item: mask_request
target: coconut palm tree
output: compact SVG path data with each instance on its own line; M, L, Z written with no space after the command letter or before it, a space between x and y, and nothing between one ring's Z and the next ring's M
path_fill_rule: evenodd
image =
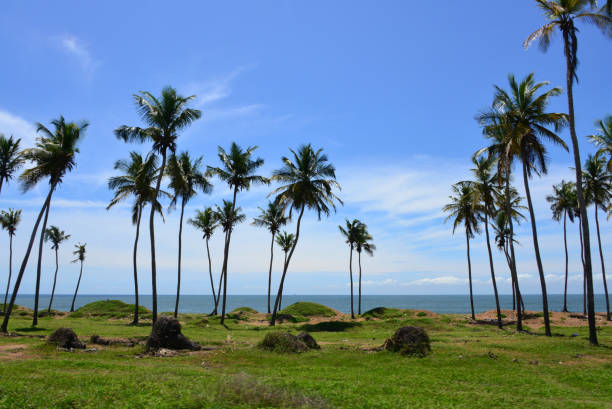
M259 217L255 218L252 223L254 226L261 227L265 227L271 234L270 259L269 268L268 283L267 306L267 312L271 313L270 297L271 295L271 276L273 263L275 235L278 233L279 229L287 223L287 219L284 215L282 210L277 203L270 201L266 209L259 208L260 212Z
M356 238L355 245L355 249L358 254L359 276L359 280L358 291L359 295L358 300L358 314L361 315L361 293L362 295L361 286L362 271L361 260L361 253L364 252L372 257L377 247L371 242L373 239L372 235L370 235L367 229L367 225L362 222Z
M213 209L211 207L207 207L203 211L197 210L195 216L187 221L190 224L203 233L203 239L205 240L208 259L208 264L211 287L215 309L211 315L216 315L217 297L216 297L213 279L210 253L209 246L209 241L218 225Z
M168 162L167 173L170 178L170 182L169 186L174 193L169 207L175 207L180 198L181 204L181 208L178 239L178 266L177 293L174 314L175 319L178 315L178 310L180 294L181 274L182 238L182 232L184 212L185 205L194 197L196 196L198 191L208 194L212 192L212 185L206 178L201 169L203 157L192 160L188 152L183 152L179 156L175 155L171 156Z
M26 149L23 153L24 159L32 163L32 167L24 171L20 178L24 192L36 186L43 179L48 178L50 187L48 193L34 225L16 281L7 313L4 318L0 331L6 332L10 316L29 258L41 220L45 216L41 232L41 237L39 249L39 262L37 268L37 279L34 318L33 325L37 324L38 299L42 253L43 233L45 229L52 196L56 188L62 181L64 176L76 166L75 158L78 151L77 145L88 126L87 122L76 123L72 122L67 122L61 117L51 122L54 127L54 133L42 124L37 124L37 131L41 133L37 140L34 148Z
M22 153L20 150L20 145L21 139L14 140L12 135L8 139L2 134L0 132L0 193L2 190L3 184L9 182L12 178L14 174L22 165L24 161Z
M604 156L607 160L607 166L608 172L612 172L612 115L608 115L602 120L597 121L596 124L598 126L597 133L587 137L598 147L597 156Z
M592 266L590 252L590 235L584 195L582 189L581 163L578 140L575 128L575 120L573 94L573 82L578 79L577 73L578 59L577 55L578 45L578 29L576 25L579 21L588 24L593 24L601 30L604 35L612 35L611 1L607 2L605 9L599 10L593 9L598 3L594 0L536 0L537 4L544 14L548 22L527 37L523 44L526 49L536 40L538 40L541 51L546 51L550 46L552 37L557 30L561 32L563 38L566 69L566 82L568 102L569 126L573 149L577 191L577 195L583 228L583 239L585 252L585 277L587 285L588 299L588 318L590 343L594 345L598 344L596 331L592 274Z
M80 243L75 245L75 249L72 254L77 257L71 262L75 263L80 262L80 272L77 284L71 306L70 312L74 312L75 301L76 299L82 276L83 268L83 264L85 259L86 249L86 243Z
M284 231L280 232L276 238L276 242L281 248L284 253L284 261L283 265L286 264L288 252L291 250L295 241L295 235ZM282 306L282 294L279 302L278 309L281 310Z
M568 264L567 233L566 227L568 217L573 223L575 214L574 210L576 201L575 192L575 184L572 182L567 182L563 179L560 184L553 186L553 195L546 196L546 200L551 204L552 217L554 221L559 221L563 220L564 245L565 255L565 270L564 293L563 312L568 312L567 305Z
M58 262L58 255L59 245L64 241L68 240L70 236L56 226L53 225L44 231L44 238L45 242L50 241L52 244L51 248L55 251L55 255L56 269L55 269L53 285L48 310L50 314L56 286L57 275L59 265Z
M162 207L158 200L154 199L155 195L155 188L153 184L157 178L158 162L156 155L150 153L144 159L138 152L130 152L130 161L124 160L120 160L115 163L114 169L123 172L122 175L111 177L108 182L108 188L115 191L114 197L107 207L107 210L129 197L133 197L134 201L132 205L132 222L136 227L136 232L133 249L133 268L135 295L134 316L132 324L138 324L139 318L139 302L137 256L138 244L140 232L140 225L143 210L147 204L153 203L156 210L163 218ZM170 196L165 192L160 190L160 194Z
M244 150L234 142L231 143L229 153L219 146L218 149L218 156L222 163L222 167L208 167L207 174L216 176L227 184L233 192L232 210L235 210L236 204L237 192L244 190L249 190L252 184L268 184L269 180L263 176L255 175L256 170L263 165L264 161L260 158L252 159L253 152L258 148L256 146L250 147ZM224 249L224 256L222 269L223 291L223 299L221 321L222 325L224 323L226 304L227 276L227 272L231 235L233 228L231 224L228 229L223 231L226 233Z
M597 156L589 155L584 166L583 173L584 191L587 204L593 204L595 209L595 218L600 258L606 303L607 320L610 321L610 308L603 251L601 241L598 214L599 207L605 212L611 201L612 197L612 174L607 171L606 162L602 156Z
M282 296L284 282L289 264L298 242L302 217L306 208L316 211L320 221L321 214L329 215L332 210L336 211L336 202L343 204L333 191L335 187L341 189L336 180L335 169L321 149L315 151L310 144L300 146L297 151L290 150L294 158L282 157L283 167L273 173L272 180L279 182L283 185L272 191L269 195L276 195L275 199L284 211L289 210L289 218L294 210L299 213L296 226L295 240L288 254L284 265L276 301L273 311L270 324L275 325L276 316L279 301Z
M470 245L469 240L474 237L474 234L480 231L478 219L479 204L474 201L474 183L467 181L463 181L451 186L452 194L450 197L451 202L444 206L442 210L449 214L445 220L446 221L453 219L453 234L460 225L464 224L466 238L467 250L468 271L470 298L471 316L474 321L475 319L472 284L472 277L470 251Z
M355 317L354 313L353 292L353 285L352 262L352 258L353 252L359 231L361 227L361 222L354 218L352 222L346 219L346 229L340 225L338 227L341 233L346 240L346 242L349 246L349 262L350 282L351 304L351 318L354 319Z
M143 91L133 96L139 115L147 127L143 128L123 125L114 131L116 137L125 141L152 142L152 150L160 154L162 158L155 186L154 197L157 198L161 189L161 182L165 172L168 150L174 154L176 147L176 142L178 138L178 132L185 128L201 117L201 111L186 107L194 99L195 95L184 97L178 94L174 88L167 87L162 90L161 98L157 98L148 92ZM156 209L152 206L149 219L151 254L152 298L152 312L153 322L157 321L157 294L156 277L157 267L156 263L155 242L154 217Z
M0 227L8 232L9 236L9 272L3 306L3 312L6 312L7 305L8 291L9 291L12 274L12 251L13 237L15 236L17 228L21 220L21 210L8 209L10 211L4 211L0 212Z

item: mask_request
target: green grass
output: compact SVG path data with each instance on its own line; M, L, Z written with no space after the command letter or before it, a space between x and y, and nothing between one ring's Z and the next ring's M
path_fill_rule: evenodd
M133 317L135 305L133 304L128 304L119 300L101 300L84 305L74 312L69 315L74 318L90 317L111 318L124 318ZM142 306L139 306L139 316L142 318L151 318L151 311Z
M311 317L315 316L319 316L328 317L334 316L338 313L330 308L326 306L316 303L310 302L297 302L285 308L278 313L285 314L289 314L295 316Z
M31 319L17 315L11 318L9 330L21 335L0 338L0 408L249 408L253 407L376 408L490 408L612 408L612 326L599 329L600 347L589 347L586 327L553 327L554 338L545 337L542 330L518 333L509 327L501 330L489 325L470 326L468 318L457 315L418 318L412 312L390 318L353 322L347 319L305 324L283 324L272 328L229 319L226 328L211 319L204 323L200 314L180 315L184 334L212 351L182 352L177 357L161 358L142 356L143 347L87 345L99 349L95 352L62 352L41 339L59 327L71 327L85 343L93 333L108 338L146 338L151 325L130 326L130 319L77 318L73 316L40 318L38 331L29 331ZM399 326L416 325L426 329L431 339L432 354L424 358L411 358L388 352L374 352ZM256 348L266 335L274 331L288 331L294 334L308 328L322 349L294 354L280 354Z

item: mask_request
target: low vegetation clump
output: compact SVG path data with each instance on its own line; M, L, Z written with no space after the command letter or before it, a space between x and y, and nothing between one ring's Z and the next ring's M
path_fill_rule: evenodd
M233 310L232 313L244 313L257 314L258 312L258 311L250 307L244 306L243 307L239 307Z
M162 316L156 321L148 338L146 344L146 351L155 351L162 348L176 350L186 349L195 350L199 350L201 349L200 345L191 341L181 333L181 326L178 320L172 317Z
M394 308L380 307L375 308L371 309L362 314L363 317L370 318L377 318L382 319L391 318L395 318L409 315L411 311Z
M297 336L297 338L301 341L310 349L320 349L320 347L314 338L308 332L302 331L304 332L300 332Z
M75 318L88 317L111 318L115 318L119 319L124 318L129 318L133 317L135 307L133 304L129 304L119 300L103 300L86 304L71 314L71 316ZM139 306L139 314L141 318L151 318L151 311L142 306Z
M289 314L295 316L300 316L307 317L318 316L331 317L337 315L336 311L328 307L321 304L310 302L297 302L287 307L280 311L281 314Z
M267 333L258 346L262 349L279 353L297 353L307 351L309 348L303 341L296 336L288 332L276 331Z
M341 321L324 321L314 324L303 324L300 328L301 330L311 332L341 332L351 328L361 326L361 323L357 322Z
M57 328L48 338L48 343L53 344L61 348L70 349L83 349L87 346L79 340L75 332L70 328Z
M431 351L430 340L428 335L424 329L413 326L406 326L398 329L391 338L387 339L383 345L384 349L393 352L398 352L405 355L425 357Z

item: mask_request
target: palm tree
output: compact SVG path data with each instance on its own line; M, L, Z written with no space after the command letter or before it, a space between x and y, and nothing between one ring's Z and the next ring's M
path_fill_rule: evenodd
M201 171L202 157L192 160L188 152L183 152L178 156L172 155L168 162L167 173L170 178L170 187L174 193L170 206L174 207L179 199L181 200L181 210L179 226L178 243L178 268L177 293L174 314L175 319L178 315L178 310L180 293L181 275L182 237L182 232L184 212L185 205L194 197L197 195L198 190L208 194L212 192L212 186Z
M494 170L497 159L493 156L475 156L471 158L475 168L471 169L475 179L473 183L474 203L479 210L478 215L485 225L486 240L489 259L491 278L495 297L498 327L502 329L502 319L499 298L496 281L491 247L489 233L489 216L494 215L496 211L495 206L495 201L498 190L496 184L498 177Z
M528 48L535 40L539 41L540 50L545 51L549 48L553 34L558 30L562 33L566 66L566 82L568 102L569 126L573 148L576 177L577 195L583 228L583 238L585 253L585 278L587 283L589 336L591 344L597 345L592 274L592 267L590 251L590 236L584 195L582 189L581 163L578 140L576 133L573 94L573 82L578 79L577 73L578 59L577 55L578 45L576 21L580 21L589 24L594 24L606 35L612 35L612 18L610 14L612 1L608 1L604 9L597 11L592 8L598 3L594 0L535 0L549 22L530 35L524 42L524 47Z
M472 278L469 239L474 237L474 233L479 233L479 227L478 218L479 206L474 200L474 187L472 182L463 181L451 186L452 194L450 197L451 202L443 207L443 211L449 213L445 221L453 219L453 235L457 228L462 224L464 225L466 238L467 250L468 272L470 296L471 316L474 321L475 319L472 284Z
M253 152L258 148L256 146L250 147L244 150L233 141L228 154L220 145L218 148L218 155L222 163L223 168L217 167L208 167L208 174L216 176L227 183L229 187L233 190L232 211L236 209L236 198L239 191L250 189L251 185L256 184L268 184L269 180L265 177L254 174L257 169L263 165L264 161L260 158L252 159ZM223 299L221 320L221 324L224 323L226 304L227 276L227 271L232 228L231 224L228 229L223 231L226 233L224 251L224 256L222 269L223 291Z
M598 243L601 265L606 303L607 320L611 319L605 268L604 259L602 248L598 216L598 208L600 208L605 212L610 203L612 196L612 174L606 170L606 163L603 157L589 155L585 163L583 173L584 191L587 204L593 204L595 209L595 217Z
M575 192L575 184L572 182L567 182L563 179L560 184L553 186L554 194L546 197L546 200L551 204L552 218L556 221L563 219L564 245L565 255L565 276L564 293L563 312L568 312L567 305L568 264L567 233L566 229L567 219L569 216L570 221L574 222L574 209L576 201Z
M608 115L602 120L597 121L596 124L600 127L597 129L598 133L593 135L589 135L588 138L599 148L597 152L597 156L607 156L607 166L608 172L612 172L612 115Z
M107 207L107 210L131 196L135 197L132 207L132 222L136 227L136 232L133 249L133 267L135 294L134 317L132 324L138 324L139 318L139 298L138 283L137 260L137 253L140 230L140 225L143 209L149 203L153 203L156 210L163 218L162 207L158 200L154 200L155 194L155 189L153 185L157 177L158 163L157 157L151 153L144 158L137 152L130 152L130 161L120 160L115 163L114 168L123 172L122 175L111 177L108 182L108 188L115 191L115 195ZM160 191L161 194L168 195L166 192Z
M336 202L344 204L333 192L334 187L341 189L336 180L335 169L321 149L314 151L313 147L309 144L300 146L297 151L290 150L293 156L293 160L282 156L283 167L273 173L272 180L279 182L283 185L272 191L270 195L276 194L275 200L279 203L284 213L289 208L289 218L294 210L299 213L296 226L295 240L288 254L285 262L277 296L270 323L274 327L279 302L282 295L284 282L289 264L298 242L302 217L306 208L316 211L320 221L321 214L329 215L332 210L336 210Z
M73 122L67 123L62 116L51 122L55 129L54 133L41 124L37 124L37 131L43 134L37 138L36 146L23 152L24 159L29 161L34 165L30 168L25 170L20 177L24 191L28 191L43 179L48 177L50 188L34 226L15 284L8 310L0 330L6 333L10 316L29 258L39 226L44 213L45 219L42 229L43 233L46 228L46 222L52 196L56 188L62 181L64 176L76 166L75 158L78 151L77 144L86 130L88 123L84 122L77 124ZM35 305L34 320L33 324L37 325L38 295L39 290L43 236L41 232L41 237L39 249L39 261L37 269L37 279Z
M361 258L361 254L364 250L368 255L373 256L376 246L372 243L373 237L369 233L365 224L362 222L356 238L355 244L355 248L358 254L359 276L359 282L358 291L359 295L358 300L358 314L361 315L361 281L362 275Z
M9 237L9 272L7 286L3 306L3 312L6 312L8 293L10 286L11 279L12 273L12 249L13 237L15 236L18 224L20 223L21 217L21 210L8 209L9 211L4 211L0 212L0 225L3 229L8 231Z
M44 231L44 241L51 241L52 245L51 247L55 252L56 270L55 268L54 278L51 296L48 309L48 313L50 314L56 286L57 275L58 271L58 255L59 245L70 238L70 235L65 234L65 232L61 230L56 226L53 225Z
M72 252L77 257L71 262L75 263L80 262L80 272L79 277L72 302L70 312L74 312L75 302L79 287L82 275L83 269L83 264L85 259L86 247L86 243L82 244L80 243L74 246L77 249Z
M148 127L144 128L123 125L115 130L116 137L125 141L131 141L144 142L149 141L153 142L152 150L162 155L162 160L157 179L153 197L157 198L161 189L161 182L165 172L168 149L174 154L179 131L185 128L201 117L201 111L186 107L194 99L195 95L184 97L178 94L174 88L168 86L162 90L161 98L157 98L148 92L143 91L133 96L139 115ZM152 206L149 219L151 254L152 292L152 314L153 322L157 321L157 312L156 259L155 246L154 215L156 210Z
M201 211L196 211L196 216L188 220L187 222L203 233L203 238L205 239L207 252L210 281L215 309L212 315L216 315L217 297L216 298L212 273L211 260L209 246L209 241L218 225L213 208L208 207Z
M284 264L286 264L288 252L291 250L295 241L295 235L284 231L279 233L279 234L276 238L276 242L281 248L284 253ZM281 310L282 306L282 294L279 302L278 309Z
M8 139L2 134L0 132L0 192L2 191L2 187L4 182L8 183L12 179L13 175L22 165L24 161L21 150L19 151L21 139L14 140L12 135Z
M340 224L338 227L342 235L346 238L346 242L349 246L349 262L350 282L351 304L351 318L354 319L353 290L352 258L353 250L358 236L361 223L359 220L355 219L353 221L345 220L346 228L343 228Z
M259 227L266 227L272 236L270 250L270 257L268 283L267 306L267 312L271 313L270 299L271 293L271 277L273 262L273 258L274 254L273 250L275 239L275 235L278 233L279 229L287 223L287 219L283 214L282 210L277 203L270 201L266 209L259 208L260 212L259 217L255 218L252 224Z

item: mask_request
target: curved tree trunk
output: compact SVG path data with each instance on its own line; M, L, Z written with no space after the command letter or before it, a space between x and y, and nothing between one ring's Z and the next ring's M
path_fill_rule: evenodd
M133 325L137 325L139 320L139 294L138 285L137 262L137 250L138 246L140 225L143 207L144 206L140 204L138 212L136 228L136 232L133 251L133 272L134 276L135 296L135 301L134 318L132 322Z
M519 286L516 265L516 259L514 247L514 233L512 215L512 211L510 201L510 163L506 160L505 170L506 170L505 186L506 198L506 210L508 218L508 223L510 231L509 243L510 251L510 268L513 281L515 285L515 289L517 317L517 331L523 331L522 322L522 312L521 305L522 299Z
M354 319L355 317L354 313L353 292L353 284L352 263L352 256L353 246L352 244L349 246L350 250L349 264L350 278L350 288L351 308L351 318Z
M156 264L155 241L154 223L155 207L155 202L159 196L159 192L161 187L161 182L163 178L166 164L166 158L167 152L165 147L162 152L162 162L157 180L155 191L151 205L151 209L149 221L151 254L151 267L152 289L152 320L154 324L157 319L157 297L156 274Z
M524 157L522 161L523 173L523 178L530 216L531 222L533 243L541 286L543 313L545 328L545 333L547 336L551 336L550 319L548 313L548 307L546 283L540 254L535 217L530 193L528 180L526 159Z
M211 287L212 291L213 301L216 309L217 302L217 298L215 292L213 279L212 272L211 260L209 246L209 237L206 237L206 245L208 261L209 273Z
M39 246L36 280L34 306L32 327L38 325L38 315L39 295L41 275L42 251L43 250L44 236L48 219L50 208L50 202L46 210L41 231L40 233Z
M220 300L221 294L221 290L223 283L223 273L222 270L220 275L219 282L219 283L217 291L217 295L215 304L214 309L211 313L213 316L218 314L218 307Z
M583 270L584 272L585 264L584 251L582 223L581 219L579 217L579 231L580 239L581 261L583 266ZM586 315L587 313L587 305L586 282L586 277L583 273L583 314Z
M466 230L466 234L467 252L468 270L469 284L470 298L471 314L472 320L476 320L474 310L473 294L472 285L471 263L470 254L470 250L469 237L467 229Z
M221 316L220 323L222 326L224 323L226 309L227 287L227 273L229 253L230 241L231 243L232 226L231 225L226 234L226 238L224 252L224 258L222 270L223 280L223 299ZM234 188L232 207L232 211L236 211L235 210L237 191L237 187Z
M488 215L485 210L485 226L487 246L490 266L491 278L494 291L495 300L496 304L496 309L498 322L498 326L501 330L502 326L502 321L500 305L499 298L494 270L493 260L491 248L490 244L490 240L488 226Z
M279 311L282 310L282 303L283 293L281 290L280 296L278 308ZM283 265L286 264L287 258L287 254L285 251L284 261Z
M595 204L595 217L597 233L598 243L602 270L602 274L604 287L604 293L606 305L606 318L609 322L611 318L610 315L610 308L607 285L605 268L604 259L603 255L601 242L599 225L598 218L598 214L597 209L599 205Z
M52 292L48 308L48 313L50 314L54 297L55 287L56 289L56 284L58 269L58 249L56 246L55 251L55 255L56 267L54 275L54 279L53 283Z
M3 306L3 312L6 312L7 304L8 293L9 291L12 274L12 251L13 237L10 233L9 236L9 273L6 291L5 294Z
M77 295L80 284L81 279L82 275L83 267L83 261L81 261L79 278L77 284L71 306L70 312L74 312L74 308Z
M565 261L565 272L564 291L563 312L568 312L567 305L567 296L568 274L568 260L567 237L566 229L567 215L567 211L564 211L564 221L563 225L564 233L564 239Z
M271 313L271 307L270 303L271 293L271 277L273 262L273 250L274 244L275 232L272 232L272 237L270 249L270 257L269 272L268 283L267 304L267 313Z
M184 213L185 201L183 197L181 205L181 211L179 227L178 244L178 268L177 289L176 302L175 304L174 317L177 318L178 314L179 301L180 297L181 272L182 243L182 230Z
M359 292L358 299L358 315L361 315L361 297L362 293L361 288L362 275L361 260L361 253L359 250L358 255L359 273L359 277L358 294Z

